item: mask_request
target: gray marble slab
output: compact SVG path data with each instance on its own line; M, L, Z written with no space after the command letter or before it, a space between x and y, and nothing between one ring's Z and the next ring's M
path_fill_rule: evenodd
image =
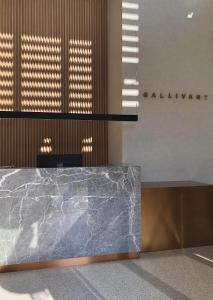
M116 253L139 252L141 243L140 236L141 189L140 184L140 168L124 166L120 167L65 168L61 169L0 169L0 265L6 265L87 256L97 256Z

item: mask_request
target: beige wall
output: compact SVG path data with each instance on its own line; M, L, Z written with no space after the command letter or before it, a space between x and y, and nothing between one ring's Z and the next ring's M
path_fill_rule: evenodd
M137 125L123 124L123 162L137 164L142 166L142 177L143 181L182 180L198 180L213 183L213 83L213 25L212 0L179 0L175 1L167 0L129 0L124 2L139 3L139 9L135 11L140 17L139 23L140 27L138 34L139 38L140 61L135 71L135 75L140 81L142 91L170 93L207 94L209 96L207 101L172 99L144 99L141 92L139 99L139 121ZM123 73L124 78L133 72L131 64L124 64ZM131 108L124 108L125 112L132 112Z

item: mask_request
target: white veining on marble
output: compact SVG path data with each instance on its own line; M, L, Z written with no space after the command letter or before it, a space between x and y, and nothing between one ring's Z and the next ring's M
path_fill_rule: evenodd
M122 166L120 167L66 168L62 169L12 169L0 169L0 206L1 210L0 221L0 264L9 264L42 261L83 256L96 256L115 253L135 252L140 251L140 204L141 200L140 189L140 167L134 167Z

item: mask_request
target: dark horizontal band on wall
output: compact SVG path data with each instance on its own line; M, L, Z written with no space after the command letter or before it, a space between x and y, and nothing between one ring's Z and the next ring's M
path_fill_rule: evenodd
M63 120L72 120L93 121L118 121L137 122L138 120L138 115L130 115L108 114L84 114L62 113L54 113L32 112L10 111L0 111L0 118L4 118L25 119L29 119L50 120L58 119Z

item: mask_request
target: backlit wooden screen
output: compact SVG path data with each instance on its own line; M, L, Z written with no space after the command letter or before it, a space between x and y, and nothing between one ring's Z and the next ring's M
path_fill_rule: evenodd
M105 0L0 0L0 110L43 112L92 113L107 113L107 56L106 29L107 9ZM0 120L0 166L35 166L37 153L63 154L68 153L84 153L84 159L85 165L98 165L107 163L107 126L106 122L52 120L48 121L30 120L9 120Z

